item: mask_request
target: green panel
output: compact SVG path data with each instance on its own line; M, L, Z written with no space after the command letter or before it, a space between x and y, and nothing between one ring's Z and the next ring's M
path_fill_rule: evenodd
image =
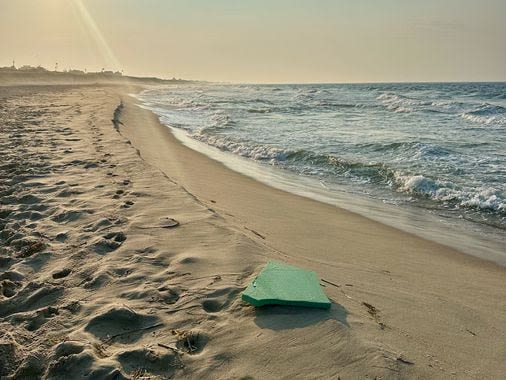
M242 300L243 300L257 307L271 304L323 308L330 308L331 304L329 300L324 293L320 285L319 280L315 272L304 270L300 268L283 263L270 261L255 279L242 294Z

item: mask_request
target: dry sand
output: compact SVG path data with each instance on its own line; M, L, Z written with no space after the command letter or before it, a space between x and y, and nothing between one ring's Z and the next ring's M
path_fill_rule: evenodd
M336 208L267 187L181 145L151 113L140 108L126 93L135 89L94 86L0 87L0 378L102 379L141 378L250 379L315 378L330 379L421 379L502 379L506 371L506 324L505 269ZM281 307L253 308L240 301L241 292L270 258L316 270L333 305L329 311ZM173 228L160 228L168 216L181 224Z

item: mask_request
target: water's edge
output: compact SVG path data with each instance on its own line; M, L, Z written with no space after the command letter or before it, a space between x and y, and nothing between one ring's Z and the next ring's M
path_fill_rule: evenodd
M378 222L455 249L468 255L496 263L502 266L506 266L506 254L503 249L504 245L500 242L488 240L478 232L470 232L471 226L463 227L454 225L435 215L428 214L415 207L409 208L386 204L343 191L339 192L326 192L323 184L313 179L302 177L223 151L192 138L183 130L165 124L160 121L185 146L223 164L228 168L238 173L249 177L271 187L338 207L355 213Z

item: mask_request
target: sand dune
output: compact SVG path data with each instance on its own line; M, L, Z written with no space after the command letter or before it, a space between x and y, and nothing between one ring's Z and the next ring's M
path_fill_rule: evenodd
M237 174L177 143L154 115L137 107L126 93L134 90L97 86L0 87L0 378L101 379L141 378L248 379L309 378L343 379L372 378L500 378L506 371L504 269L332 207L269 188ZM240 301L240 293L268 259L279 259L316 270L325 281L321 283L334 304L329 311L280 307L256 309ZM180 223L167 229L168 217Z

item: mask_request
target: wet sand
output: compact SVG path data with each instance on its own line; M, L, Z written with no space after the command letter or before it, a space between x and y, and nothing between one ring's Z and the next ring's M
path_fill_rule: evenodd
M506 371L506 301L504 291L506 269L337 208L268 187L239 174L180 144L153 114L136 106L135 100L126 95L138 89L107 86L0 86L0 146L3 153L0 169L0 378L138 378L143 375L164 378L342 378L435 378L448 379L500 378ZM240 293L271 258L315 270L333 304L329 311L282 307L254 308L240 301ZM163 228L167 217L179 221L179 227Z

